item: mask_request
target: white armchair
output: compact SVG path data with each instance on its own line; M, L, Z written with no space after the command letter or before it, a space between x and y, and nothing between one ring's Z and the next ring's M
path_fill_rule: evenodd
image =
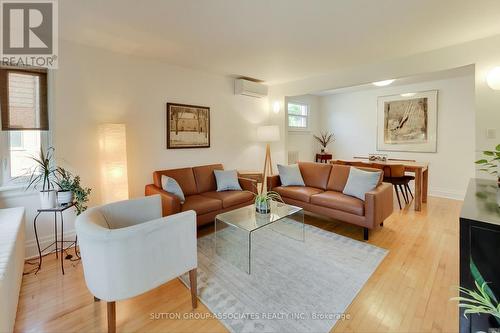
M107 300L108 332L116 332L115 302L136 296L153 289L189 271L193 309L197 307L196 280L197 256L196 221L195 211L188 211L162 218L161 197L157 195L136 199L117 202L102 206L90 208L76 219L76 228L84 270L85 282L96 300Z

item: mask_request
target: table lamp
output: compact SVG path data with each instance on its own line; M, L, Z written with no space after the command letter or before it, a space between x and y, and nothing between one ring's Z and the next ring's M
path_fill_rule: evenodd
M275 142L280 140L279 126L275 125L269 125L267 126L259 126L257 129L257 137L258 141L266 143L266 153L263 172L263 179L260 192L263 192L264 185L266 182L267 171L269 175L273 175L272 162L271 157L270 146L270 142Z

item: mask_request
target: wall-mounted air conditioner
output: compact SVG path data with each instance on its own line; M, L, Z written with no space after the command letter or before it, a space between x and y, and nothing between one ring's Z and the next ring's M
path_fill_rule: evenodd
M243 79L235 79L235 95L244 95L248 96L261 98L267 96L268 92L268 87L264 84Z

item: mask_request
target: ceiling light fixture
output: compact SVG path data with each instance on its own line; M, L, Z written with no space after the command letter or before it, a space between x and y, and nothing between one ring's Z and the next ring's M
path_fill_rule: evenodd
M395 81L394 79L388 79L390 80L386 80L374 82L372 84L378 87L388 86L389 85Z
M500 90L500 67L495 67L488 73L487 78L486 80L489 87L494 90Z
M401 96L404 97L411 97L416 95L416 93L402 93Z

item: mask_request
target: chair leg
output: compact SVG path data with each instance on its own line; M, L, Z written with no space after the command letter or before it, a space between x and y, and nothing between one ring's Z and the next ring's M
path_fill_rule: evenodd
M116 304L113 300L113 302L107 302L107 315L108 329L108 333L115 333L116 331Z
M398 190L397 185L394 185L394 187L397 198L400 210L402 209L402 207L400 199Z
M406 194L405 193L402 185L398 185L404 199L406 205L407 203L408 205L408 199Z
M197 270L196 268L189 271L190 287L191 292L192 304L193 309L197 308Z
M384 226L384 222L381 222L380 225L382 228Z
M404 184L403 187L405 189L406 199L408 199L408 202L410 202L410 196L408 194L408 184Z
M365 241L367 241L369 238L369 229L365 227L363 227L363 236Z
M409 184L405 184L406 187L410 194L412 198L413 200L414 198L414 196L413 195L410 187Z

